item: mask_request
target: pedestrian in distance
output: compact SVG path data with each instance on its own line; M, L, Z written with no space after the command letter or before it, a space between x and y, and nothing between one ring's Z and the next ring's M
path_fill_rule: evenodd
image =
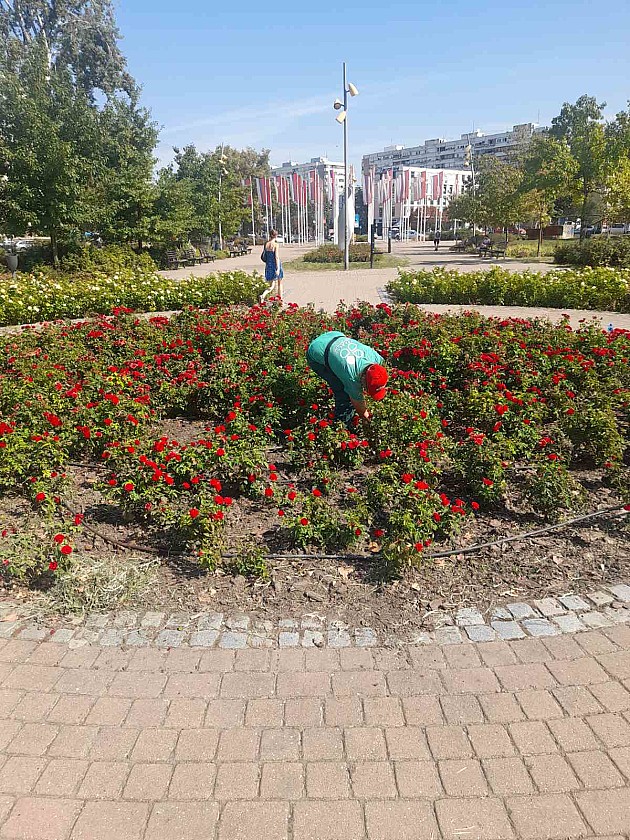
M282 301L283 293L282 281L284 276L282 264L280 258L277 240L278 232L274 229L270 229L269 238L265 243L261 255L261 259L265 264L265 279L269 285L260 297L260 304L264 302L268 295L274 292L277 297Z
M438 230L436 230L434 236L433 243L434 241L434 251L437 252L439 248L441 237L441 232Z
M384 365L384 359L372 348L338 331L330 331L320 335L311 342L306 353L306 359L310 369L329 385L333 392L335 403L335 419L344 423L350 431L355 423L355 412L362 421L369 421L371 414L366 403L366 394L373 400L382 400L387 392L388 373Z

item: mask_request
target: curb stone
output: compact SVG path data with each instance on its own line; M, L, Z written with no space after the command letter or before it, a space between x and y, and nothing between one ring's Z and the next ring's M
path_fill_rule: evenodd
M89 614L79 621L76 617L54 620L47 616L34 616L32 607L0 598L0 640L46 641L69 644L72 649L91 644L106 647L154 647L166 649L183 647L231 649L258 648L359 648L438 644L447 645L555 636L611 627L617 624L630 623L630 584L616 583L583 595L568 594L525 602L510 603L493 609L486 615L475 607L460 608L452 614L441 611L430 615L434 629L397 634L365 626L350 627L342 621L311 612L297 618L281 619L275 623L239 613L228 615L222 613L168 614L154 611Z

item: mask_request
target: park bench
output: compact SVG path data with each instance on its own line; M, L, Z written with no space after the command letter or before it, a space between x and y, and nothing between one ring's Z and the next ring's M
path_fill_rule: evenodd
M182 256L185 261L185 264L194 266L194 265L202 263L204 261L202 257L198 256L193 248L189 248L182 251Z
M167 250L166 253L167 268L170 269L174 268L177 269L182 265L186 265L186 260L178 255L177 251L173 250Z
M247 246L238 245L234 243L228 245L228 251L229 257L236 257L245 255L251 251L251 249L248 249Z
M479 247L478 251L479 255L482 259L486 257L490 259L494 258L497 259L501 256L501 257L505 258L506 254L506 250L505 246L492 245L488 247L483 246Z
M462 253L466 250L467 246L466 242L462 241L458 242L456 242L451 248L450 250L454 252Z
M205 262L214 262L216 259L216 255L203 247L198 248L200 256L200 261Z

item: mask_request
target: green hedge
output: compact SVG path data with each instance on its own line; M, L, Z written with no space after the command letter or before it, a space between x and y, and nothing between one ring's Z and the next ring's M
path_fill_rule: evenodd
M618 237L594 237L580 242L574 240L560 243L556 246L553 260L557 263L577 266L630 268L630 236L620 236Z
M254 304L266 285L257 273L251 275L241 271L228 271L201 277L190 277L179 280L167 279L156 272L124 267L112 274L96 271L67 274L50 270L0 277L0 325L13 325L67 318L77 318L97 314L110 314L115 307L125 307L138 311L161 311L178 310L190 305L203 308L217 304Z
M332 244L324 244L315 249L304 254L303 260L306 262L321 263L339 263L343 262L343 250L337 246ZM360 242L350 245L349 250L349 262L370 262L370 247L369 243ZM375 255L380 255L382 252L376 249L374 250Z
M606 268L570 270L555 269L545 274L530 271L512 272L500 267L495 267L487 271L463 272L439 268L429 271L400 270L398 278L390 283L387 288L392 297L398 302L423 303L533 306L630 312L630 270Z

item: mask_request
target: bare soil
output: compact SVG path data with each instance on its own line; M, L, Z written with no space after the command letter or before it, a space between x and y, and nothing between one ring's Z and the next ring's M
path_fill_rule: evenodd
M441 559L422 558L398 580L387 582L378 579L378 553L314 558L295 553L283 539L276 517L270 518L268 508L243 498L230 511L227 545L234 545L244 537L266 544L272 552L291 553L291 557L268 560L270 575L268 581L219 571L210 573L199 567L196 558L170 554L163 550L155 581L139 603L124 606L171 612L213 610L224 612L245 612L270 621L312 613L335 617L355 626L368 626L393 633L425 627L441 612L473 605L485 610L507 602L596 589L603 583L630 580L630 517L622 513L609 515L548 534L473 553ZM74 539L77 556L116 557L121 564L143 555L137 549L123 548L111 543L133 543L167 549L159 533L151 533L136 523L125 522L119 511L105 500L96 486L101 476L93 465L74 465L67 468L75 489L67 498L70 507L85 514L85 522L102 536L85 529ZM512 509L509 498L506 509L468 519L455 544L431 548L460 548L536 529L545 523L537 516ZM0 509L0 526L38 535L30 506L19 497L5 498ZM588 492L583 511L594 511L620 501L611 490L602 487L600 471L582 472L577 476ZM159 432L183 442L198 435L201 429L188 421L173 420L160 424ZM3 591L29 598L28 591L15 587Z

